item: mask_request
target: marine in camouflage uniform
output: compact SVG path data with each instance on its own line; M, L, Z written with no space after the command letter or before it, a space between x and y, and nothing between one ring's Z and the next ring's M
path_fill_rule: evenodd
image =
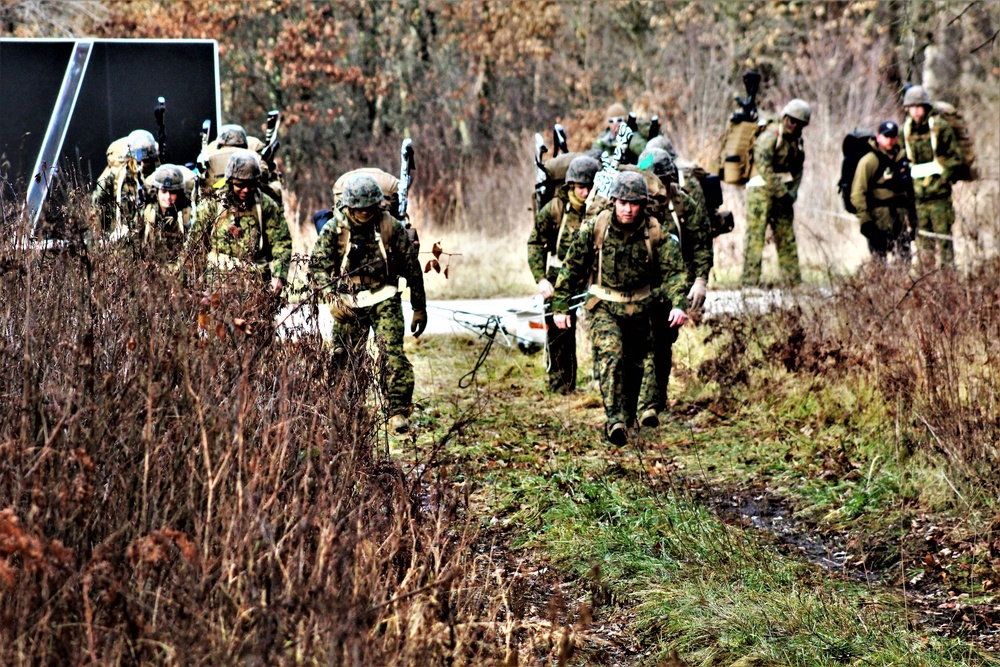
M660 179L670 194L670 201L663 211L663 219L667 230L678 235L685 269L685 289L691 288L687 295L687 306L698 308L702 307L707 291L707 279L714 262L714 249L711 227L700 186L697 191L701 196L700 201L679 186L679 172L675 162L665 150L653 147L640 156L639 163L643 168L649 162L648 168ZM658 414L665 410L668 384L672 368L672 347L678 336L678 328L670 325L667 318L670 308L667 303L652 312L650 320L651 346L645 358L643 378L639 401L642 410L640 421L644 426L655 427L659 422ZM697 178L687 179L686 185L697 184Z
M408 431L414 384L413 368L404 352L404 320L400 292L400 278L409 287L413 316L410 331L418 337L427 325L426 298L417 248L408 235L404 224L385 210L383 192L372 175L358 172L346 182L339 204L343 217L336 217L324 227L314 248L310 263L310 285L325 294L334 317L335 361L344 368L350 356L360 354L372 329L379 344L383 346L386 372L381 378L390 417L389 428L396 432Z
M151 175L159 164L158 145L150 132L143 130L137 130L126 136L127 153L124 157L124 163L114 168L109 166L99 178L92 196L92 202L102 229L122 238L137 230L135 222L139 211L147 202L147 197L139 192L141 181Z
M951 237L955 216L953 204L951 179L952 171L963 163L959 142L951 125L934 111L929 94L923 86L912 86L905 92L904 101L907 117L903 125L903 142L913 178L919 230ZM917 236L919 262L925 266L934 264L934 254L942 266L954 266L954 245L952 240Z
M811 112L809 105L801 99L793 99L783 109L781 122L769 124L757 138L754 148L754 162L751 177L747 184L747 230L742 282L746 287L759 285L761 277L761 265L767 225L771 226L778 254L779 264L785 281L794 284L800 283L801 279L794 228L794 207L802 177L805 153L800 131L809 123Z
M291 258L291 238L282 208L272 199L259 191L258 187L262 172L258 154L246 149L239 149L231 155L225 171L226 184L222 188L222 196L203 198L197 207L195 222L189 234L185 248L186 252L199 249L206 251L210 276L215 279L223 278L229 271L249 271L264 283L270 283L274 293L280 292L287 277Z
M528 240L528 263L541 295L550 304L556 280L570 245L578 233L585 213L586 201L600 166L596 159L578 155L569 165L564 184L559 187L554 196L535 216L534 226ZM564 329L555 327L552 312L546 313L548 364L548 387L551 392L566 394L575 391L577 368L576 343L576 314L570 314L570 325Z
M148 203L143 209L141 218L144 226L142 236L142 246L155 256L173 262L181 253L190 227L193 221L193 213L185 182L185 174L178 165L165 164L158 167L147 181L148 185L155 194L155 201Z
M894 121L885 121L880 124L875 138L868 140L872 150L861 158L856 167L850 198L860 223L860 230L867 240L870 252L876 261L885 261L890 252L897 256L905 266L910 262L910 229L915 227L915 221L911 221L909 212L912 203L909 199L908 188L904 178L908 178L909 174L903 174L905 156L899 145L899 127Z
M583 291L590 280L590 298L585 305L590 315L590 329L596 367L607 419L607 438L619 446L627 441L627 426L635 423L638 397L643 375L643 363L650 341L649 330L650 316L658 309L668 309L673 323L678 326L686 321L683 305L686 272L678 241L644 210L647 199L646 181L635 172L621 172L615 178L610 191L614 207L584 222L577 237L571 245L556 283L553 304L556 326L567 326L571 297Z

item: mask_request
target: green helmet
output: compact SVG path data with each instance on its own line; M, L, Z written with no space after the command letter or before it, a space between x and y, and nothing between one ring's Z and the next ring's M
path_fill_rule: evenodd
M128 141L129 151L132 157L139 161L154 159L158 157L158 146L152 134L145 130L136 130L128 135Z
M666 150L657 147L651 148L647 146L646 150L639 156L638 165L642 168L650 170L654 174L662 179L666 178L672 181L676 182L678 178L677 168L674 160Z
M932 102L929 92L925 87L918 85L913 85L906 89L903 99L903 107L906 108L913 106L931 106Z
M678 153L671 140L666 136L661 134L648 141L646 145L646 149L658 148L666 151L673 161L678 158Z
M360 173L352 176L344 186L341 201L342 205L351 209L363 209L381 204L384 199L384 194L377 182L371 175Z
M575 158L570 162L565 179L565 183L589 186L593 186L596 174L600 168L599 162L591 157L582 155Z
M216 144L220 147L227 147L248 148L247 134L242 126L235 124L227 124L219 127L219 133Z
M151 179L154 186L159 190L165 190L171 192L183 193L185 191L184 176L180 168L175 165L169 164L165 164L157 168L153 173Z
M807 102L796 97L787 103L781 113L782 117L790 117L807 125L809 124L811 117L811 107Z
M645 180L641 174L630 171L625 171L617 174L610 188L610 199L620 201L645 203L648 198L648 189Z
M225 178L229 181L234 179L246 181L257 181L261 178L262 172L260 157L254 152L247 149L236 149L230 157L225 170Z

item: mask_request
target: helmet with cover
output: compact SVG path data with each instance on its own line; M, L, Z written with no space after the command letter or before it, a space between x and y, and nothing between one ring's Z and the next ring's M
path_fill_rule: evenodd
M178 166L170 164L165 164L157 168L152 175L151 180L153 185L159 190L165 190L171 192L184 193L185 189L184 174Z
M226 166L225 175L227 181L239 180L257 183L261 177L262 173L261 161L259 155L254 152L247 149L237 149L232 153Z
M585 155L581 155L572 160L566 172L565 182L571 184L587 186L593 186L596 175L600 168L599 162L595 159Z
M363 209L380 205L384 199L384 195L376 180L369 174L360 173L352 176L344 186L341 203L345 207L352 209Z
M914 85L906 89L903 99L903 105L905 109L912 106L933 106L929 92L925 87L918 85Z
M799 98L795 98L788 102L783 109L781 113L782 117L790 117L800 122L805 125L808 125L811 119L811 107L807 102Z
M235 124L227 124L220 127L217 143L218 147L227 147L248 148L248 140L246 132L242 126Z
M665 150L661 148L647 148L639 157L638 163L640 167L650 169L657 177L675 182L678 180L678 173L676 163L670 154Z
M626 202L646 203L648 197L648 189L645 180L641 174L630 171L624 171L617 174L611 186L609 195L611 199Z
M145 130L136 130L128 135L128 143L130 155L140 162L158 158L158 146L152 134Z

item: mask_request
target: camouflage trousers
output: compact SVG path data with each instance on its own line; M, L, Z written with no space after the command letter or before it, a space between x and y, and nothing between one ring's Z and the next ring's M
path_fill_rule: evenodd
M776 199L767 194L764 187L747 188L747 228L742 283L747 286L760 285L762 257L767 225L771 227L776 246L780 267L784 280L792 284L797 284L801 282L796 240L793 226L794 212L792 201Z
M946 197L930 200L918 201L916 205L918 220L918 230L951 236L955 217L955 212L950 194ZM917 235L918 261L923 268L932 268L936 265L954 267L954 245L952 240L931 238Z
M384 368L377 371L390 415L408 414L411 407L415 380L412 366L403 351L405 323L399 294L368 308L357 308L352 310L355 317L344 321L336 321L334 327L335 363L342 368L349 367L350 363L363 355L370 328L374 331L376 343L380 350Z
M615 316L599 303L590 313L589 321L595 368L607 419L609 425L619 422L629 424L635 421L639 393L643 377L643 363L649 344L649 320L646 314L626 316Z
M552 315L547 315L545 319L547 331L548 367L548 387L551 392L566 394L575 391L577 370L576 339L576 327L577 319L576 315L570 315L570 326L566 329L558 329L554 324L554 319Z
M679 328L669 326L669 308L659 308L650 316L650 348L644 359L644 369L639 401L642 410L652 409L662 413L667 406L667 390L672 367L672 347L678 338Z

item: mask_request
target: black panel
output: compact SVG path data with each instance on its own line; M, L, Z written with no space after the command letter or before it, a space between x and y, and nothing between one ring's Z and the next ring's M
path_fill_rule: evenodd
M4 100L0 133L0 177L12 182L25 178L31 171L37 158L73 47L73 41L26 41L0 40L0 100Z
M159 96L166 98L167 159L175 163L193 162L200 149L200 128L204 119L211 119L215 130L218 92L215 69L215 47L213 42L182 41L98 40L95 45L63 146L63 168L79 164L83 181L87 183L98 176L105 166L105 152L110 143L136 129L145 129L157 135L153 110ZM0 122L0 153L6 153L10 168L8 180L23 180L33 169L73 47L74 41L2 40L0 44L0 99L4 100L3 118Z

